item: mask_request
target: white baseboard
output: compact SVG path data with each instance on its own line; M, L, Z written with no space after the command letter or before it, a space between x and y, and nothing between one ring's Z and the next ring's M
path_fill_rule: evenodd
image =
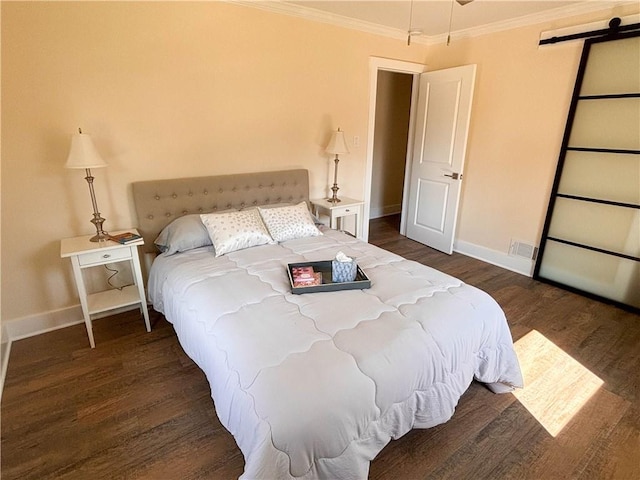
M535 264L533 260L511 255L467 242L459 240L454 242L454 251L465 255L506 269L529 277L532 277Z
M8 338L8 336L5 328L2 324L0 336L1 340L0 345L0 400L2 396L3 388L7 370L11 346L11 342Z
M396 214L401 213L402 207L401 203L396 205L389 205L381 207L370 207L370 219L373 219Z
M84 323L82 312L80 305L72 306L63 309L41 313L4 322L2 326L6 334L9 341L14 341L49 332L55 330L79 324ZM93 320L132 310L138 309L140 305L131 305L92 315Z
M14 341L84 322L80 305L75 306L53 311L49 311L4 322L3 326L10 341Z

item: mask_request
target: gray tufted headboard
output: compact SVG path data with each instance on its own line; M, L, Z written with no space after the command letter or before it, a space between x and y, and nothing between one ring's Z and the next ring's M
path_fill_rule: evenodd
M145 241L145 252L156 252L153 242L163 228L177 217L188 214L210 213L234 208L239 209L251 206L309 201L309 182L308 171L304 169L199 177L133 182L133 195L138 222L138 228Z

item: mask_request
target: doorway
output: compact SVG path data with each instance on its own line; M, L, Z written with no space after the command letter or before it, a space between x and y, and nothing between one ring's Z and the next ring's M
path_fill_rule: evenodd
M398 192L401 198L399 207L402 217L400 225L400 233L404 234L404 217L407 199L405 188L408 183L411 152L406 149L413 143L413 121L417 100L419 75L427 70L425 65L409 62L371 57L370 62L370 106L368 132L367 157L365 176L365 183L362 239L367 241L369 237L369 221L372 216L383 216L394 210L398 210ZM393 115L401 126L407 123L399 137L393 140L386 138L381 140L376 133L377 124L378 84L380 72L384 77L382 82L387 84L383 96L390 96L390 90L407 91L406 83L411 83L408 110L405 101L401 101L403 108L393 107ZM399 150L396 145L403 144L404 159L398 160L398 152L394 153L394 161L380 160L379 155L384 155L380 147L380 141L387 145L394 144L394 150ZM393 172L393 180L388 186L385 179L390 168ZM380 121L393 122L392 115L388 115L386 119ZM398 175L402 177L402 187L399 187ZM374 167L377 171L374 187ZM374 165L374 153L378 158ZM385 108L380 112L390 111ZM382 103L387 101L380 97Z
M377 74L377 83L374 140L370 204L369 209L370 219L393 216L399 232L400 226L399 218L402 212L402 205L407 157L410 121L411 102L413 85L413 74L383 70L379 70Z

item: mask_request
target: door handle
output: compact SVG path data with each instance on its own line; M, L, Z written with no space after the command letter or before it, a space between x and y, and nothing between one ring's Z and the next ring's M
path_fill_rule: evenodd
M463 176L459 174L454 172L455 173L449 174L444 174L445 177L449 177L453 179L454 180L461 179L462 177Z

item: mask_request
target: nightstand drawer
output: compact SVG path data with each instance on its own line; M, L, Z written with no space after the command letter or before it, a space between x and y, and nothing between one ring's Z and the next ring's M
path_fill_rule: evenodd
M359 206L348 205L343 207L332 208L332 213L335 217L339 217L349 215L359 214L360 210Z
M94 252L83 254L78 256L79 265L84 266L107 263L122 260L126 260L131 258L131 253L130 248L118 248L116 249L111 249L103 251Z

